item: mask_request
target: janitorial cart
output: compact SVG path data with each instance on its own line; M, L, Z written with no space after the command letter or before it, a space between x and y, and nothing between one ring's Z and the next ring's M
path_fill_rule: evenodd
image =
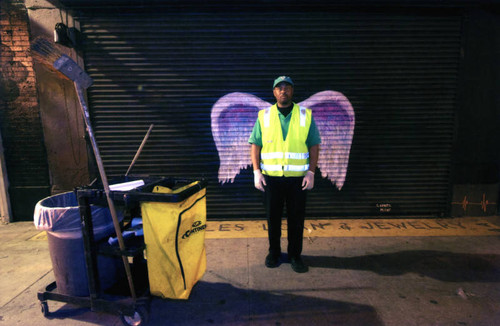
M40 291L38 295L44 315L49 316L48 300L52 300L87 307L94 311L119 314L124 325L144 325L148 319L151 294L164 298L187 299L193 286L202 276L206 268L206 256L204 244L204 233L206 226L206 181L164 177L127 176L117 180L115 189L113 184L109 194L114 202L119 215L125 250L121 250L116 244L105 192L101 185L92 185L78 188L74 191L49 197L39 202L35 211L35 223L39 228L47 230L51 257L54 269L55 280ZM129 264L134 287L132 292L128 287L121 257L125 257ZM133 189L121 190L132 183Z

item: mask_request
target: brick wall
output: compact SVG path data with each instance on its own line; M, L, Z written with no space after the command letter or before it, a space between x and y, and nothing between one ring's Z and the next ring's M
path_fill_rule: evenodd
M31 220L35 202L49 194L49 179L46 152L44 146L33 64L33 60L29 52L30 40L27 12L23 1L15 0L1 0L0 5L0 39L1 43L0 54L1 65L0 76L0 130L2 134L9 185L9 190L14 220Z

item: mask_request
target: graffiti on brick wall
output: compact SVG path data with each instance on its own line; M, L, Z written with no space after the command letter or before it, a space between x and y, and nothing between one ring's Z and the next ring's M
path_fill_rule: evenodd
M30 71L27 65L29 60L29 64L31 67L30 55L28 50L29 46L29 38L27 20L28 19L24 1L0 1L0 13L2 11L0 27L1 34L0 55L1 70L0 71L0 96L7 103L12 102L19 98L23 92L25 85L23 85L29 77Z
M211 122L212 134L219 154L220 164L218 175L219 183L234 182L235 177L241 170L251 166L251 161L248 140L257 117L258 111L270 107L271 104L251 94L235 92L223 96L213 105L211 113ZM344 184L348 165L350 151L354 130L355 119L352 105L344 95L338 92L329 90L316 93L298 105L311 109L315 121L321 136L322 143L318 165L322 177L329 180L340 190Z
M0 51L2 68L0 74L0 94L5 101L10 102L15 101L21 94L20 83L24 82L28 79L29 72L26 66L16 58L16 53L12 49L12 48L2 43Z

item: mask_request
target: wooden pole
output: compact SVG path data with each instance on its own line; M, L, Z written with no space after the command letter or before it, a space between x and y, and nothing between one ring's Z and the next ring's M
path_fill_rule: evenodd
M114 203L110 195L109 185L100 154L90 121L89 111L84 97L83 88L75 81L75 86L82 111L87 129L94 153L101 179L104 189L111 214L115 231L117 236L120 251L125 252L125 246L121 230ZM130 289L131 295L135 301L136 295L130 266L127 257L122 255L122 258Z

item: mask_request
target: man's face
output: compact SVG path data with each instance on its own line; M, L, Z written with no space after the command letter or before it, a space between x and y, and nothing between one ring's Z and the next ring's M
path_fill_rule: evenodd
M290 105L291 105L292 101L293 93L293 86L285 82L280 82L273 90L273 94L277 101L279 107L286 107Z

